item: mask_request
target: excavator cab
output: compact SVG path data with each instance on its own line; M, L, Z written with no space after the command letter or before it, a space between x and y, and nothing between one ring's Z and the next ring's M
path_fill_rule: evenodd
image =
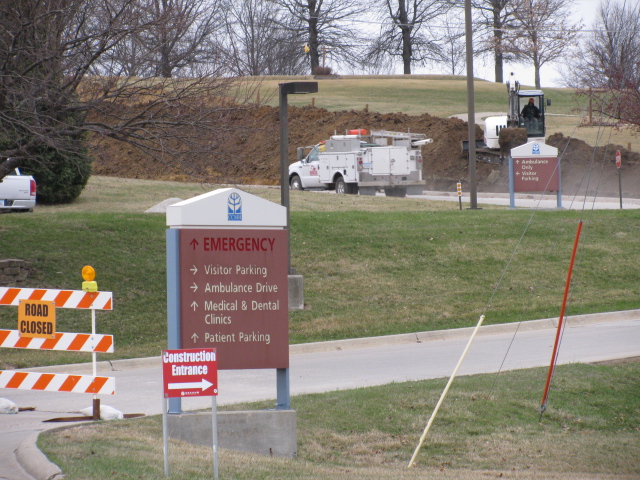
M540 90L519 90L517 93L517 103L518 127L527 129L527 135L528 139L539 138L545 139L545 110L544 93Z

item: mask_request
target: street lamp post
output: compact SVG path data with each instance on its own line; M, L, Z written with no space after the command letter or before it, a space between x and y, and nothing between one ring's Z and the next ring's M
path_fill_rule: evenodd
M286 222L288 245L287 249L288 267L288 274L292 275L291 262L290 233L290 207L289 202L288 155L288 94L301 94L316 93L318 90L318 82L289 82L279 84L279 110L280 132L280 171L281 205L286 208ZM276 409L281 410L286 410L290 409L290 393L289 368L279 368L277 371L277 398Z
M476 159L475 128L475 110L474 87L473 62L472 22L471 4L471 0L465 0L465 19L466 53L467 84L468 98L468 135L469 139L468 158L470 193L470 209L477 209Z

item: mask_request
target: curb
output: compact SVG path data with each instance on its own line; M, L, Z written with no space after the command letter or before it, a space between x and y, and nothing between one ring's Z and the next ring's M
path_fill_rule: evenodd
M290 345L290 355L297 355L350 349L379 347L385 345L392 345L416 343L449 339L469 338L475 327L466 327L457 329L418 332L393 335L297 344ZM547 329L556 329L558 318L539 319L511 323L487 325L481 327L477 335L489 335L503 333L510 333ZM566 320L566 325L571 327L596 323L604 323L618 321L640 319L640 309L624 311L568 316ZM160 356L97 362L97 371L102 373L142 367L161 367ZM37 367L20 370L45 372L50 371L58 373L85 373L90 370L90 363Z
M292 345L290 347L290 355L320 352L335 351L349 349L379 347L383 345L395 345L452 339L469 338L475 327L466 327L457 329L421 332L375 337L371 337ZM557 329L558 318L525 321L503 324L486 325L481 327L478 333L479 336L530 331L545 329ZM640 319L640 309L624 311L568 316L565 325L570 327L598 323Z
M15 451L16 459L20 466L31 476L36 480L47 480L60 479L64 478L64 474L58 466L53 463L41 452L37 446L37 441L38 437L41 432L36 432L25 439Z

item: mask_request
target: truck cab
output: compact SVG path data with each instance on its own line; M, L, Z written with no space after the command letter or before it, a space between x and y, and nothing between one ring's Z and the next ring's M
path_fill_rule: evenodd
M298 147L297 151L298 161L289 166L289 176L290 188L294 190L300 190L312 188L325 188L324 184L320 182L319 169L319 151L323 147L323 143L318 145L305 147Z

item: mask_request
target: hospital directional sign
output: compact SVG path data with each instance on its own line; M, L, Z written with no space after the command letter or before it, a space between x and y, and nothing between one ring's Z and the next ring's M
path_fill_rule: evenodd
M163 350L161 355L162 363L164 398L181 397L218 396L217 365L217 354L215 348L201 348L197 349Z

